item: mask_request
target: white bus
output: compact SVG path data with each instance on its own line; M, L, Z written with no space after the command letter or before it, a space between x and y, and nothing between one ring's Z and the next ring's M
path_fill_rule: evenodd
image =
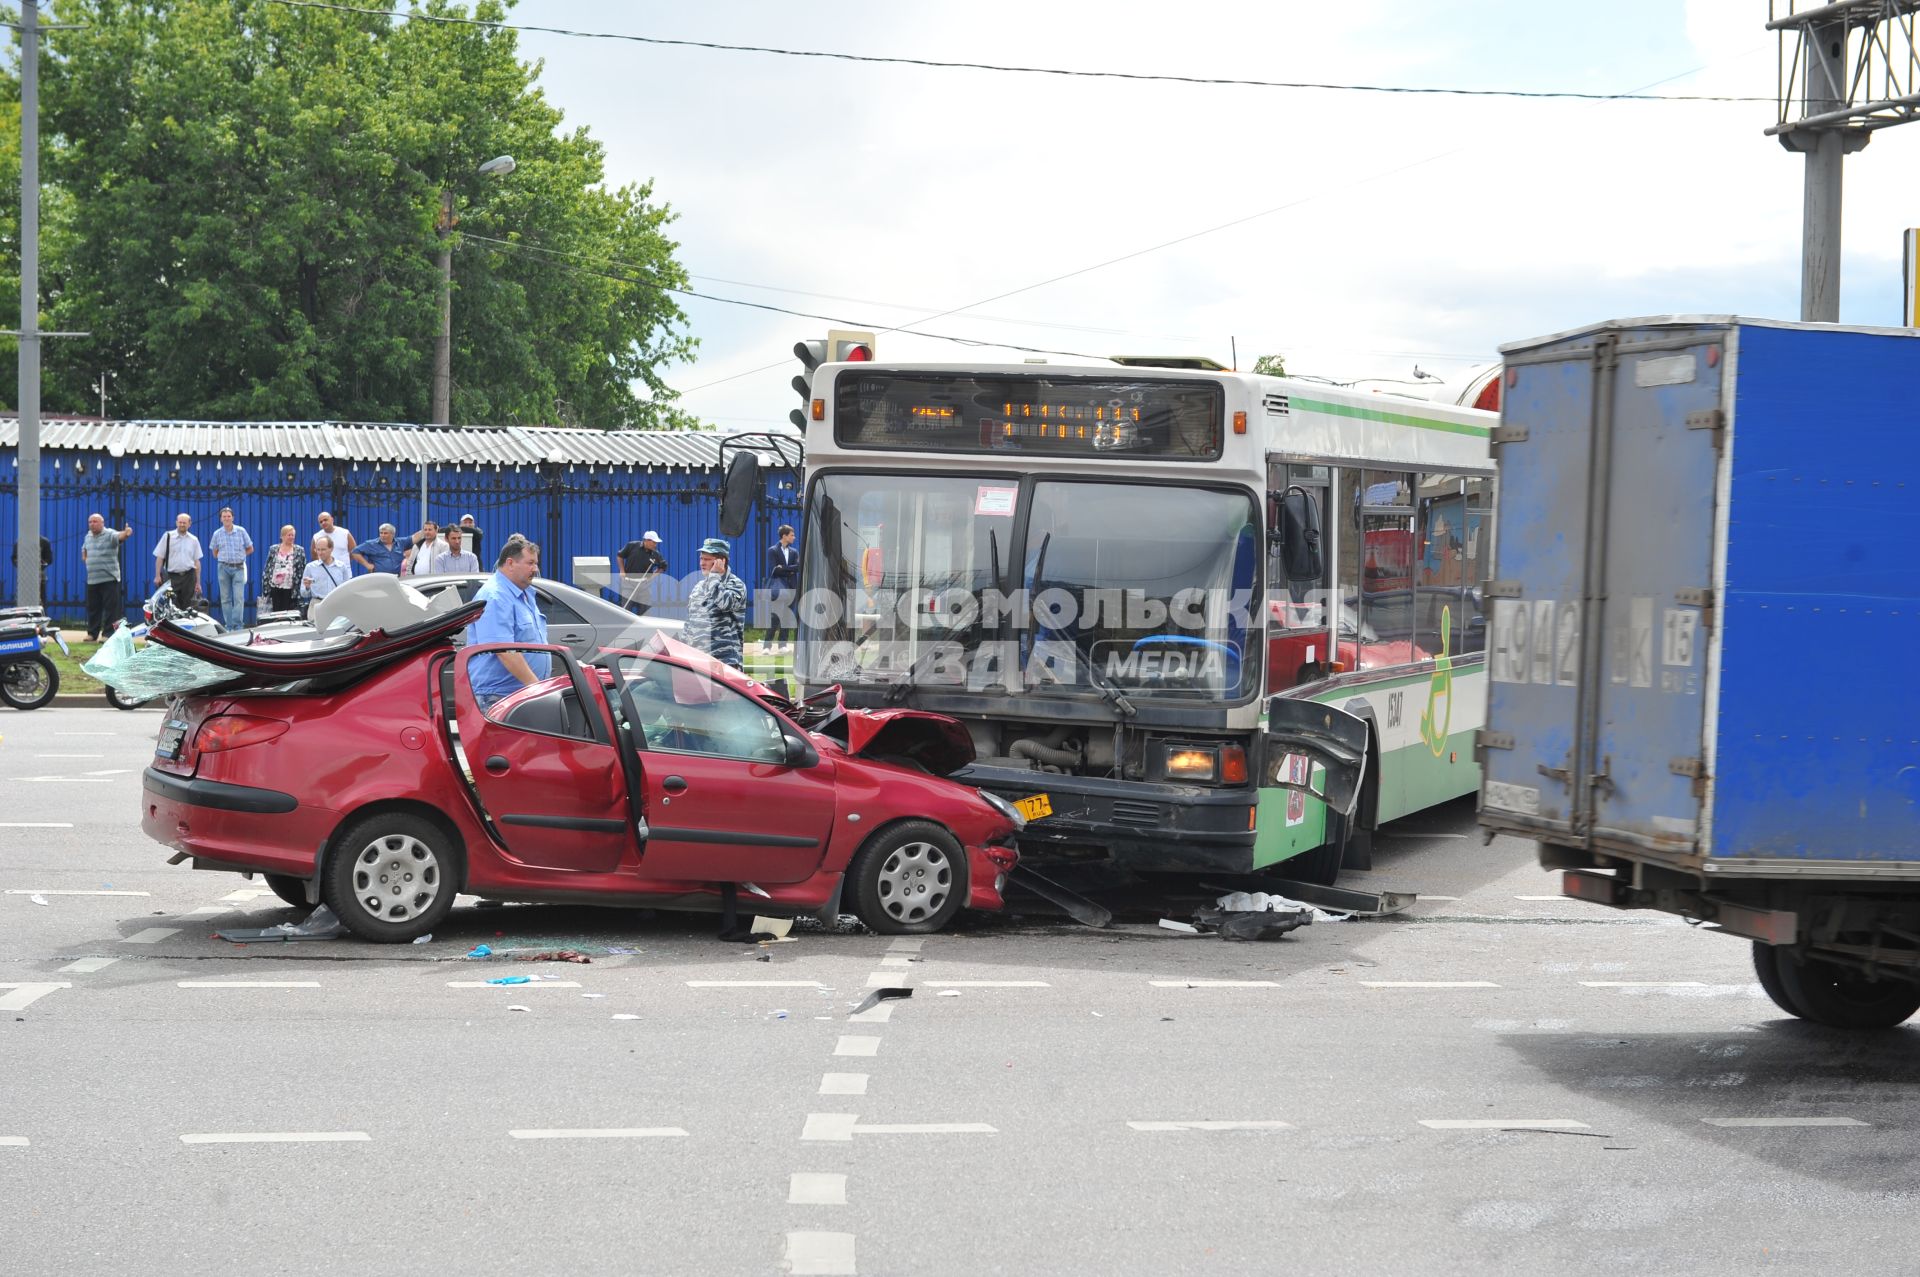
M960 778L1022 803L1032 820L1020 843L1029 858L1109 860L1133 870L1248 873L1272 869L1289 878L1330 883L1348 847L1378 824L1477 789L1474 737L1484 711L1484 604L1493 521L1490 412L1218 369L1135 364L961 365L828 363L815 371L807 416L804 536L795 672L807 694L839 683L853 706L901 705L951 714L969 727L978 759ZM1365 772L1348 816L1315 799L1338 769L1292 728L1334 705L1365 721Z

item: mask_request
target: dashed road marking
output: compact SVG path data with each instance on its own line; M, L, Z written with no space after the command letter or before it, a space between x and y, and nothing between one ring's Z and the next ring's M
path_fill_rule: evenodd
M0 828L17 829L71 829L75 827L69 822L0 822Z
M180 928L151 927L124 938L122 942L132 944L155 944L179 933Z
M106 756L99 754L49 753L37 753L32 756L36 759L78 760L100 760Z
M823 987L818 981L806 980L691 980L684 983L691 988L818 988Z
M648 1127L644 1128L576 1128L518 1129L508 1131L510 1137L520 1140L580 1139L673 1138L688 1137L687 1130L676 1127Z
M1870 1127L1869 1123L1851 1117L1798 1117L1702 1118L1705 1124L1725 1128L1791 1128L1818 1127Z
M331 1132L200 1133L180 1135L180 1140L187 1144L289 1143L368 1142L372 1137L365 1132L338 1131Z
M0 1136L0 1147L29 1147L29 1137L19 1136Z
M178 988L189 989L226 988L318 988L322 985L317 981L228 981L206 980L185 980L176 982Z
M914 955L903 953L888 953L881 957L880 966L890 968L906 968L915 961Z
M516 992L545 988L580 988L580 982L560 980L541 980L533 979L524 984L496 985L487 980L471 981L448 981L447 988L491 988Z
M846 1175L833 1173L791 1173L788 1204L803 1205L846 1205Z
M1474 988L1498 988L1503 986L1487 981L1361 981L1362 987L1386 989L1400 988L1409 989L1451 989Z
M57 731L52 734L57 737L75 738L86 737L90 738L115 737L120 733L108 731Z
M1278 982L1261 980L1153 980L1149 982L1153 987L1164 988L1232 988L1279 987Z
M856 1023L888 1023L894 1008L894 1002L890 1000L880 1003L868 1009L848 1016L849 1022Z
M92 890L62 889L7 889L5 895L29 895L64 896L148 897L152 894L146 891L106 889Z
M870 973L865 983L866 988L876 988L895 987L903 984L910 978L908 973L896 970L889 970Z
M190 916L201 916L222 915L234 912L231 908L219 905L200 906L190 911Z
M87 974L98 971L120 960L116 957L84 957L76 960L60 968L60 972L67 973Z
M785 1269L789 1273L814 1277L842 1277L856 1273L854 1235L850 1233L802 1231L786 1233Z
M1596 988L1651 988L1674 987L1706 987L1702 982L1694 981L1579 981L1581 987Z
M246 888L234 891L222 897L223 901L229 903L246 903L265 895L273 894L269 889L261 888Z
M888 947L889 952L902 953L919 953L926 942L924 937L911 938L907 937L901 937L893 940Z
M928 980L922 982L929 987L942 988L1043 988L1052 987L1047 981L997 980Z
M1293 1129L1289 1122L1274 1120L1201 1120L1197 1121L1130 1121L1126 1124L1133 1130L1145 1132L1200 1131L1268 1130L1280 1130Z
M857 1114L809 1113L806 1119L801 1137L804 1142L849 1142L857 1135L972 1134L997 1134L997 1128L981 1123L871 1124L861 1122Z
M1418 1124L1436 1130L1482 1130L1549 1129L1581 1130L1590 1129L1588 1124L1570 1119L1517 1119L1479 1118L1475 1119L1421 1119Z
M34 982L30 983L0 983L0 990L12 990L0 996L0 1012L23 1011L41 998L55 991L73 987L69 982Z
M111 783L107 777L77 776L43 775L16 778L21 781L35 783Z
M854 1073L825 1073L818 1093L824 1095L866 1095L870 1075Z
M873 1036L840 1036L833 1054L838 1057L871 1057L876 1055L881 1039Z

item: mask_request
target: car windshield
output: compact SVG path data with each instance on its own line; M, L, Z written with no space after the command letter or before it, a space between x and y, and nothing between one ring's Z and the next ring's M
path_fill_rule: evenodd
M810 680L900 684L1035 694L1112 693L1205 697L1235 696L1254 684L1258 651L1246 645L1259 551L1255 505L1246 491L1155 483L1045 480L1022 485L1018 477L830 474L816 481L810 499L807 583L797 617L809 642L802 674Z

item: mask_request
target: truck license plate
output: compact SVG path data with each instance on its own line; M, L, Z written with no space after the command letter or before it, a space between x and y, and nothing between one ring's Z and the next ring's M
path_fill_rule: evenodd
M1036 821L1051 815L1053 811L1049 795L1043 793L1016 800L1012 804L1029 822Z

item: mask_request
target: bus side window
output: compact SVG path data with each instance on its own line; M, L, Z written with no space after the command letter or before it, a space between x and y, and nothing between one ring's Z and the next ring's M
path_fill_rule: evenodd
M1414 476L1406 472L1366 470L1356 496L1358 571L1356 575L1362 639L1358 666L1363 669L1410 663L1424 657L1416 645L1414 494Z

